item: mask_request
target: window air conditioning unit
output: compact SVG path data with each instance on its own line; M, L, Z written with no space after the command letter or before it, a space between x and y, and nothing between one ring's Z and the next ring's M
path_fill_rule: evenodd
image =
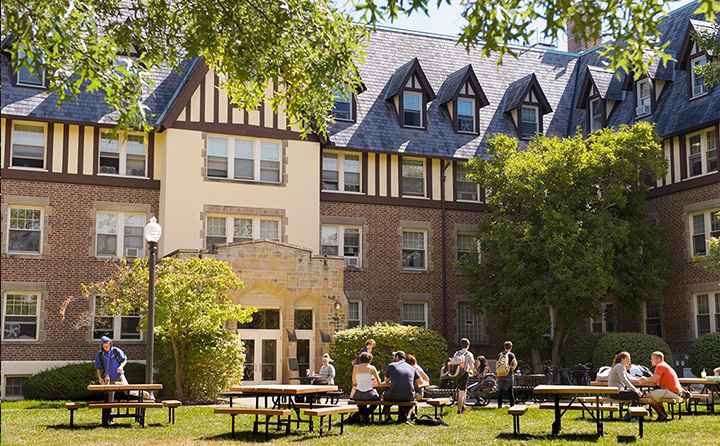
M460 199L465 200L473 201L477 201L478 197L477 198L477 193L473 193L463 192L460 195Z
M704 84L695 85L693 89L693 96L698 96L707 93L707 85L703 83Z
M359 267L359 257L345 257L344 260L344 266L347 267Z
M101 173L116 174L117 172L116 168L112 166L100 166L99 172Z
M641 105L636 108L636 116L640 116L650 114L651 109L650 105Z
M139 249L137 248L126 248L125 258L137 258L139 254Z

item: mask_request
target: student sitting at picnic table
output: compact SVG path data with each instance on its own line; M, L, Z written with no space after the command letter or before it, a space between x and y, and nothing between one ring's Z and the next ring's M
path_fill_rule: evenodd
M400 350L393 353L393 362L387 366L385 377L385 382L390 384L390 388L384 392L382 400L386 401L399 402L409 402L415 400L415 386L421 386L422 380L417 370L406 362L406 356L405 352ZM400 420L412 424L411 419L413 415L413 408L406 408L399 405L401 416ZM390 406L385 406L386 422L390 422Z
M642 392L633 385L629 379L627 371L631 368L631 358L629 352L620 352L615 358L608 377L608 387L616 387L621 390L618 395L613 395L614 399L630 401L632 406L637 406L639 397L642 396ZM628 412L624 418L631 419L630 415Z
M665 398L671 398L679 400L682 389L677 374L664 360L664 355L661 351L656 351L651 354L651 363L655 368L653 376L648 378L642 378L638 381L640 385L648 385L653 386L657 384L660 388L647 393L653 400L649 403L658 413L657 421L663 421L667 419L667 414L663 407L662 400Z
M332 360L327 352L322 356L322 366L319 372L318 377L313 382L313 384L330 385L334 385L335 370L334 366L331 364Z
M370 364L374 358L370 352L362 352L359 356L359 363L354 366L352 376L353 388L351 392L350 398L356 401L378 401L380 398L373 386L373 382L380 384L380 379L376 368ZM360 405L359 410L360 422L365 424L367 415L371 414L374 410L376 406L364 406Z
M410 354L411 355L407 355L407 363L414 367L420 376L422 380L424 385L429 385L429 381L430 381L428 376L425 372L422 367L417 364L417 361L414 355ZM421 389L417 389L418 397L421 398L424 396L424 388L419 388Z
M477 378L477 383L476 383L467 388L467 395L471 396L477 400L477 396L476 392L481 388L485 376L491 372L487 359L484 356L480 355L476 358L475 369L475 375Z

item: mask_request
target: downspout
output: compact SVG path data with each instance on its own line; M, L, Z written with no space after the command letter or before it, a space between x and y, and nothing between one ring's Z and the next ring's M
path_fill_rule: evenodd
M447 293L446 240L446 218L445 195L445 187L446 177L445 172L450 164L450 160L442 160L441 179L441 248L442 270L441 288L442 308L442 334L447 340Z

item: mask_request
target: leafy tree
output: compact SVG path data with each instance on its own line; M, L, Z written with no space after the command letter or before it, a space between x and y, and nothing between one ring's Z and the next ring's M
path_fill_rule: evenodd
M549 307L556 311L552 352L553 365L561 365L566 337L589 319L602 314L601 300L610 293L614 294L620 311L636 311L639 301L649 300L665 283L658 276L667 270L666 248L660 244L660 230L643 209L647 180L661 178L668 167L659 140L650 124L639 123L632 127L624 126L616 131L607 129L594 133L585 141L581 135L565 139L550 139L541 135L534 138L526 151L518 152L516 140L505 135L497 135L489 141L489 162L476 157L469 162L471 174L488 192L487 200L492 209L481 221L477 235L483 252L480 263L470 261L460 264L475 310L497 315L499 328L516 339L518 346L531 349L535 370L540 368L540 350L547 345L543 334L551 329Z
M192 343L192 339L201 339L209 333L216 333L229 319L247 323L252 311L231 303L224 292L242 287L242 283L226 262L208 258L196 258L184 259L164 258L156 265L155 282L155 327L157 335L169 342L174 360L175 389L179 398L184 398L188 386L186 379L191 358L207 357L203 343ZM129 264L122 258L115 266L115 270L110 279L83 286L83 295L87 298L100 295L104 297L108 306L115 311L124 312L140 309L147 309L149 272L146 259L137 259ZM236 362L237 377L242 376L242 363L224 341L215 343L221 347L216 352L216 361ZM147 313L141 310L140 329L147 329ZM221 352L230 352L229 357Z
M459 36L459 42L470 48L478 45L482 54L489 57L493 52L498 52L501 61L505 54L516 55L509 44L520 41L529 41L535 30L533 22L537 19L544 19L547 23L542 35L555 40L571 20L576 24L573 33L575 38L586 42L599 41L608 41L601 53L610 59L610 70L617 71L634 72L638 77L647 70L654 59L666 61L672 58L663 52L667 44L657 48L654 43L660 41L657 18L663 14L663 6L671 2L666 0L622 1L572 0L459 0L463 8L462 17L466 22ZM428 13L428 5L451 4L451 0L355 0L356 9L363 12L363 18L369 23L374 24L386 18L394 21L400 14L408 15L419 12ZM716 22L720 14L720 3L716 0L700 0L696 13L704 13L707 21ZM652 59L644 59L644 54L651 52Z
M328 128L328 111L332 105L332 88L348 83L353 89L360 81L356 63L366 32L352 22L351 18L336 11L329 0L235 1L191 0L131 0L8 0L2 2L3 34L12 36L10 51L16 66L23 66L36 73L41 66L46 69L51 91L58 94L60 101L74 98L83 91L101 91L121 128L136 126L149 130L147 110L143 103L153 84L150 74L154 67L163 65L176 70L188 57L203 56L208 64L220 77L231 99L243 107L253 110L260 103L270 82L277 86L270 103L275 111L282 106L292 124L300 123L303 133L309 128L322 132ZM140 48L139 58L124 58L116 65L116 57L132 48Z
M697 33L693 32L693 36L698 43L700 49L710 55L716 55L720 54L720 24L716 24L714 32L705 32ZM708 63L702 66L695 67L695 73L705 75L705 83L710 86L714 86L720 83L720 64L708 60Z

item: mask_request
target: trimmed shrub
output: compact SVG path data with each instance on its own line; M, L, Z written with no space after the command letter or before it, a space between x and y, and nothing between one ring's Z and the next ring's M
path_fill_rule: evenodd
M87 401L102 400L105 395L101 392L91 392L86 389L89 384L98 384L96 370L93 363L77 363L48 369L31 376L23 385L23 395L25 399L42 400L83 400ZM126 377L129 383L145 383L145 366L141 364L128 362L124 368Z
M607 335L607 333L583 333L573 337L568 343L565 348L565 352L564 361L565 367L573 367L579 364L585 364L593 361L593 354L600 339ZM593 363L594 367L598 368L605 364L596 365Z
M402 350L407 354L413 354L417 359L418 364L425 370L433 383L438 383L440 371L447 356L447 341L436 332L423 327L407 326L386 322L344 330L336 333L331 348L331 353L336 371L335 383L348 393L352 387L352 362L367 340L373 338L377 343L372 352L374 358L372 363L380 372L384 372L387 366L392 360L392 352Z
M720 367L720 332L714 332L699 337L691 346L689 356L689 364L694 375L699 377L704 368L708 376L712 376L714 368Z
M632 362L636 364L644 365L652 370L651 357L651 353L655 351L662 351L667 361L671 363L672 359L670 347L664 340L656 336L642 333L609 333L598 341L593 356L593 367L598 368L607 365L611 365L616 355L622 351L626 351L630 353Z

